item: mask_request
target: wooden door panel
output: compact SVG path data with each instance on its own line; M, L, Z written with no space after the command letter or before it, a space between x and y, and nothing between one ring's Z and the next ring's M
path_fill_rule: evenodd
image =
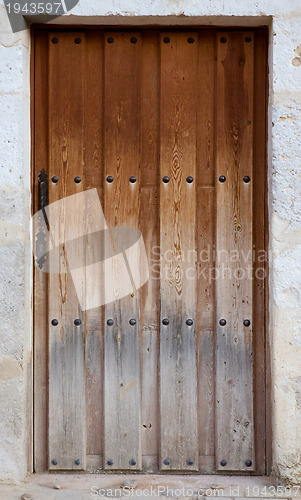
M217 117L217 169L216 173L217 233L216 245L217 249L217 270L219 274L216 286L217 335L216 354L216 436L217 443L216 462L218 470L254 470L253 372L252 312L253 288L253 231L252 221L253 145L253 78L254 38L252 33L217 33L217 107L219 111Z
M195 250L196 148L196 110L198 33L177 33L169 32L161 34L161 120L160 139L161 143L160 166L160 220L161 278L160 295L161 304L160 359L160 397L161 443L160 466L161 470L197 470L198 466L196 343L195 333L196 311L196 279L189 277L196 271L195 255L189 252Z
M85 411L84 329L82 314L70 271L69 260L75 257L80 260L84 250L80 240L72 248L72 255L66 251L65 242L80 235L83 224L81 202L71 211L68 204L60 205L57 210L50 211L49 219L50 235L61 248L59 263L54 255L50 262L48 306L49 344L49 470L85 470L86 458ZM49 33L49 202L53 203L82 191L82 185L74 181L76 176L83 177L84 154L84 130L85 126L84 99L85 36L81 33L63 33L58 39L56 33ZM81 38L81 44L74 43L75 38ZM75 320L79 320L82 324L75 326ZM55 175L59 182L52 182Z
M139 169L140 153L140 67L141 42L140 33L106 33L104 45L104 125L104 154L105 176L113 176L113 183L105 182L104 191L104 213L108 226L120 226L139 227L139 205L140 173ZM104 426L105 439L104 468L111 470L128 469L137 470L141 469L141 412L140 387L139 326L139 292L136 288L127 263L132 288L128 296L120 299L117 294L115 301L105 305L105 370L104 374L105 392L105 417ZM117 283L124 280L123 262L120 268L114 264L106 273L106 286L112 278ZM130 247L132 241L125 236L123 241L124 251ZM139 268L139 253L136 254L136 261ZM114 326L107 325L110 319L114 321ZM135 178L134 182L129 181L131 177Z
M250 30L74 30L35 31L34 178L35 212L38 208L40 170L46 170L49 196L49 245L60 244L59 270L55 255L46 254L48 274L35 267L35 405L37 412L35 428L35 470L143 471L261 473L265 471L265 281L257 268L265 266L257 260L265 244L265 127L266 33L264 29ZM132 230L143 236L150 277L140 289L139 279L146 274L141 243L133 244ZM106 242L94 238L97 227L107 232ZM97 203L84 201L89 189ZM96 272L91 266L100 258ZM96 226L100 216L102 227Z

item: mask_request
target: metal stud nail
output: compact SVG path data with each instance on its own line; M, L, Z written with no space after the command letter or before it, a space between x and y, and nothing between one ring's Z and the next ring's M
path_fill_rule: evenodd
M75 318L74 323L76 326L80 326L81 324L81 320L80 319L76 319Z
M74 39L75 44L81 44L81 40L82 41L80 37L78 37Z
M187 183L189 183L189 184L193 182L193 177L192 176L188 176L186 179Z
M57 319L53 319L51 322L51 323L53 326L57 326L59 322L58 321Z
M251 323L250 320L247 319L243 321L244 326L249 327Z
M111 458L107 460L107 465L111 466L112 465L114 464L113 458L112 460Z
M195 43L194 42L194 38L193 37L189 37L187 40L189 44Z
M80 459L76 459L75 462L75 463L78 467L81 463L81 460Z
M194 465L194 460L192 459L188 459L187 461L187 465L191 466Z
M77 176L74 178L74 182L78 184L81 183L81 177Z
M223 183L226 181L226 177L223 175L222 174L219 178L219 180L222 184Z
M170 42L170 38L168 37L164 37L163 40L164 43L167 44Z
M162 321L162 324L166 326L169 325L169 319L168 318L164 318Z
M114 43L114 38L112 37L108 37L107 40L108 43L110 44Z
M221 466L226 466L227 465L227 461L224 459L222 459L220 463Z
M57 459L52 459L52 463L54 466L58 465L58 463Z
M227 38L223 36L223 37L220 38L220 42L222 43L226 43L227 42Z
M164 176L162 180L163 180L164 183L168 183L170 179L169 178L168 176Z
M52 41L53 44L57 44L59 42L58 38L54 37L53 36Z
M245 464L247 467L251 467L252 465L252 461L251 460L247 460L246 459Z
M248 43L250 43L252 40L252 38L250 37L245 37L245 41Z
M112 183L114 179L112 176L107 176L106 180L108 183Z
M108 327L109 326L113 326L114 324L114 320L112 319L108 319L107 322Z
M132 326L136 325L136 320L134 319L130 319L129 324Z
M136 37L132 37L130 40L132 44L136 44L138 40L137 39Z
M133 457L132 459L130 459L129 463L131 466L135 466L137 462L136 461Z
M165 458L163 461L164 465L170 465L171 462L169 458Z
M243 179L244 183L249 183L250 181L250 177L248 176L244 176Z
M132 183L136 183L136 177L135 176L131 176L129 179L130 182Z
M186 322L187 327L188 326L192 326L193 324L193 320L191 319L187 319Z
M219 323L221 326L225 326L226 324L226 320L225 319L221 319L219 322Z
M57 176L53 176L51 180L53 181L51 182L55 184L56 182L57 184L59 180Z

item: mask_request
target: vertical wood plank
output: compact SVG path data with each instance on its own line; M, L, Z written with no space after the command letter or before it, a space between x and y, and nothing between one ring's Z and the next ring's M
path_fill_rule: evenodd
M226 32L217 34L217 171L216 175L217 203L217 268L219 275L216 284L217 337L216 354L216 466L219 471L252 471L255 467L254 445L252 335L253 328L252 319L252 215L253 119L253 70L254 46L253 33ZM250 176L250 183L243 182L244 176ZM225 183L219 181L220 175L226 177ZM244 326L244 320L250 320L250 326ZM225 320L227 325L221 326L220 320Z
M196 169L196 79L198 37L196 33L161 33L161 99L160 114L161 118L160 197L160 241L162 262L161 273L161 323L160 346L160 403L161 435L160 470L198 470L196 347L195 328L196 297L195 262L195 182L189 183L185 180L189 175L195 179ZM169 183L163 183L161 179L165 176L169 176ZM194 321L190 327L185 323L188 319ZM162 323L165 318L168 322L167 326ZM188 38L193 39L195 43L189 43Z
M105 218L109 227L121 225L139 227L139 197L140 175L139 169L140 153L140 67L141 39L138 33L105 33L105 73L104 77L105 99L105 134L104 141L105 177L110 176L114 179L112 183L105 182L104 197ZM116 291L116 301L105 305L105 446L104 467L110 470L141 470L141 419L139 329L139 293L133 285L130 295L120 299ZM107 270L105 286L112 282L123 282L126 288L131 282L131 276L126 277L123 256L120 256L119 262L112 265L111 271ZM122 244L126 250L130 244L129 232L123 239ZM132 175L136 178L135 184L128 181ZM113 327L106 324L110 318L114 321ZM136 325L130 325L131 318L136 321ZM139 254L136 261L139 267Z
M200 31L200 41L198 49L198 82L197 105L197 169L196 180L197 184L196 209L196 247L198 260L197 264L197 297L196 318L198 365L198 400L201 404L198 409L199 415L199 452L201 457L211 457L211 462L206 467L206 472L213 472L214 469L209 469L214 460L215 445L214 428L215 404L214 406L215 373L215 287L212 269L214 267L213 256L215 245L215 189L214 185L215 169L215 102L216 66L215 55L216 35L214 31ZM202 473L202 458L200 464Z
M157 271L160 265L159 244L159 191L158 187L159 177L159 39L159 34L145 32L142 39L141 76L141 166L140 225L146 249L150 274L148 282L140 289L140 325L142 370L141 375L142 403L142 448L143 470L152 472L157 470L159 424L158 417L159 412L158 403L158 381L159 325L160 283Z
M81 470L85 468L86 456L85 405L84 330L83 319L70 271L66 246L62 244L60 253L59 274L54 274L56 261L50 260L49 290L49 455L49 470ZM84 136L85 124L84 120L85 56L85 36L81 33L53 33L49 32L49 177L58 176L59 182L49 184L49 202L51 203L82 191L82 185L74 182L75 176L83 177L84 155ZM59 221L49 215L50 233L54 225L60 229L53 236L62 243L73 234L75 238L80 234L84 224L83 215L78 205L74 205L74 212L66 214L65 209L55 215L61 217ZM72 253L75 259L83 257L82 243L74 243ZM81 319L81 326L74 325L75 319ZM52 319L57 319L58 325L52 326ZM82 43L75 43L75 38L80 38Z
M103 207L103 191L104 177L103 154L103 34L98 31L87 31L86 36L86 91L85 121L90 125L86 129L85 135L86 155L86 166L84 180L84 186L86 190L97 189L98 197ZM102 465L104 427L103 423L104 399L103 387L104 383L104 307L101 303L98 307L85 311L85 322L86 332L85 341L86 393L86 404L87 416L86 420L87 436L87 456L97 456L98 463ZM87 236L86 260L87 265L97 261L94 256L99 249L95 248L96 242L93 234ZM98 281L95 276L95 287L102 288L104 283Z

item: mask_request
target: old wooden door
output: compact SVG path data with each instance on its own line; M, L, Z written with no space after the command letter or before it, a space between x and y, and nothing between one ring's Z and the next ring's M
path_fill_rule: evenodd
M265 313L265 142L266 34L264 30L239 31L235 30L61 30L35 30L34 79L34 211L42 210L34 228L38 252L35 269L35 470L238 472L264 473L266 465L266 365L264 333ZM108 253L107 242L115 242Z

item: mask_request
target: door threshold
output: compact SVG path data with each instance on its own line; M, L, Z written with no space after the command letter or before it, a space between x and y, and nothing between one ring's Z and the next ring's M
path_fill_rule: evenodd
M10 493L29 493L35 498L43 498L43 500L57 500L62 499L83 500L103 498L108 499L124 497L133 500L141 498L157 498L162 500L173 498L178 500L191 499L200 500L207 497L220 497L224 499L255 498L277 498L278 500L292 498L300 498L300 493L291 489L283 487L283 495L277 487L273 478L265 476L259 476L191 475L177 475L123 474L80 474L66 473L62 474L37 473L28 475L25 481L15 486L0 486L0 499L5 490Z

